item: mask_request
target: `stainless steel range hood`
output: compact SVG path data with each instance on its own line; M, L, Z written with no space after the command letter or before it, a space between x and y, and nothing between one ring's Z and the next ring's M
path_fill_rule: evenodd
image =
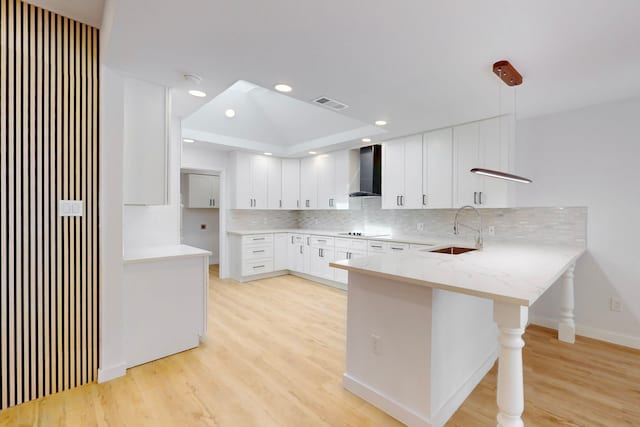
M349 195L351 197L381 197L381 171L382 149L382 145L373 145L371 146L360 148L360 190Z

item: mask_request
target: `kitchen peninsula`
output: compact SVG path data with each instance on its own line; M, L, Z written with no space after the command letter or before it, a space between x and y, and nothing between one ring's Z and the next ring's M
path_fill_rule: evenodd
M492 243L484 248L456 255L433 252L436 248L393 254L379 255L335 262L330 266L348 271L348 297L345 387L409 426L443 426L490 368L499 354L497 398L499 410L497 417L498 427L516 427L524 425L521 418L524 407L522 359L523 335L528 319L528 308L557 280L562 276L563 296L558 338L569 343L575 340L573 273L576 261L586 250L581 246L568 246Z

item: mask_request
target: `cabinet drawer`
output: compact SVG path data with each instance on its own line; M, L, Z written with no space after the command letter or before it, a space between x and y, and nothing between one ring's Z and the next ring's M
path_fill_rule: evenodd
M242 240L243 246L246 245L254 244L271 243L273 242L273 234L257 234L253 235L248 235L242 236Z
M242 276L249 276L264 273L268 273L273 271L273 260L261 260L259 261L249 261L243 262L242 271Z
M242 255L244 260L252 260L268 258L273 258L273 244L262 244L260 245L250 245L243 247L243 251Z
M405 243L401 243L391 242L389 244L389 252L398 252L405 251L409 249L409 244Z
M410 245L409 249L413 251L418 251L424 249L430 249L436 245L430 244L410 244Z
M385 253L389 251L389 242L372 241L368 241L368 253Z
M367 241L363 239L336 238L335 239L335 247L338 248L351 249L358 250L366 252L367 248Z
M334 238L330 237L320 236L311 236L310 239L310 245L314 247L319 247L321 248L326 247L330 247L334 246Z

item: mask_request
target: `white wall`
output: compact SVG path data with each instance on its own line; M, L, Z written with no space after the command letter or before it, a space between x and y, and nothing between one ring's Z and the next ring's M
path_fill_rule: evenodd
M516 199L519 206L588 206L588 253L579 261L576 271L576 317L578 333L640 347L640 263L637 258L640 252L637 247L640 230L640 176L640 98L519 121L517 131L516 168L518 173L533 179L534 184L518 187ZM532 320L544 323L559 314L559 287L554 287L531 309ZM609 311L609 297L620 298L624 304L622 313Z
M220 238L219 225L219 209L195 209L183 208L182 213L182 243L188 245L208 250L213 254L209 258L209 264L219 264L219 242ZM201 225L205 225L205 229L201 229Z

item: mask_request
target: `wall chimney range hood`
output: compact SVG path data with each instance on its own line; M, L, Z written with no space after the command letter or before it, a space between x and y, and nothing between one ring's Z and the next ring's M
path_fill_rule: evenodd
M350 197L381 197L381 174L382 146L380 145L374 145L360 148L360 190L350 194Z

